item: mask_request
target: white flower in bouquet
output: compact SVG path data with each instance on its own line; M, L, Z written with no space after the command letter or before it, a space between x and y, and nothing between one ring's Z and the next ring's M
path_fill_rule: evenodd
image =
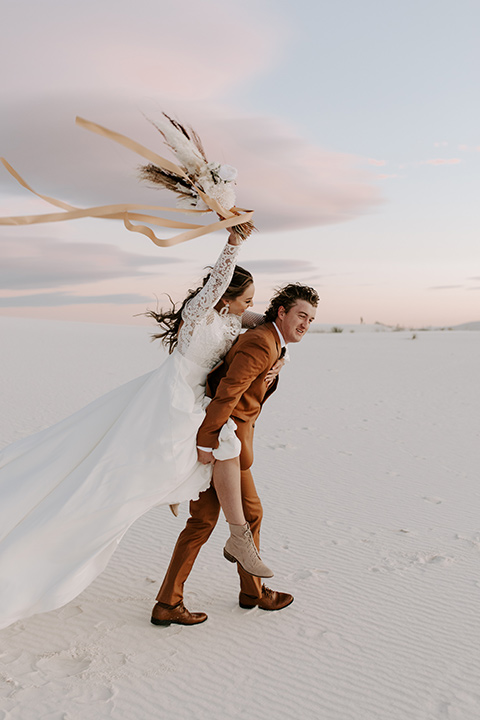
M216 184L222 182L226 183L235 181L237 177L238 173L236 168L226 164L222 164L215 162L210 162L207 164L207 168L210 172Z
M235 182L237 177L238 173L237 169L232 166L226 164L222 164L218 170L218 174L219 178L225 182Z
M219 204L227 210L235 206L236 199L235 194L233 178L236 177L237 172L235 168L214 162L209 162L202 170L199 174L197 180L202 190L208 195L219 202ZM224 180L221 175L227 176L232 178L232 180Z

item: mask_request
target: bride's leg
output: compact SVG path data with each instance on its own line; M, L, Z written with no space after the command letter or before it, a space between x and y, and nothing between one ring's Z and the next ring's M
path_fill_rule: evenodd
M244 525L246 521L243 510L241 491L241 478L239 457L223 460L217 460L213 467L213 483L221 506L226 519L229 524Z
M213 483L219 501L230 529L230 536L227 541L224 550L224 557L232 562L237 562L247 572L258 577L272 577L273 573L262 561L255 545L251 531L244 515L241 488L241 475L239 457L221 461L217 459L213 468Z
M243 510L241 491L241 477L239 456L231 459L223 460L217 460L213 467L213 481L216 492L225 517L229 524L240 525L245 525L246 521ZM179 504L170 504L169 506L172 513L177 517L179 513Z

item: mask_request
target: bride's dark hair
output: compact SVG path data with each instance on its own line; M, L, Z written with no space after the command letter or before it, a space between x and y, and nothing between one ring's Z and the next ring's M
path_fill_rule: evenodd
M178 309L169 294L168 296L171 303L171 308L167 310L161 309L159 312L151 310L146 312L145 315L154 319L162 327L162 332L157 333L152 335L152 340L159 338L168 349L169 353L172 353L178 342L178 335L182 319L182 313L187 303L201 291L208 281L210 277L210 273L203 278L202 285L193 290L189 290L187 295ZM247 288L253 281L253 277L249 271L239 266L235 266L231 282L222 297L226 300L233 300L242 295Z

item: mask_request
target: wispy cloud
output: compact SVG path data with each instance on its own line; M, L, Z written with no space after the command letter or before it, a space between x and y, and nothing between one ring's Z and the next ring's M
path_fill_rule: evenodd
M455 165L460 163L463 161L459 158L435 158L420 162L420 164L437 166L442 165Z
M238 200L242 206L255 208L257 225L262 229L280 229L310 227L347 221L368 211L381 202L380 191L371 183L371 177L361 170L361 158L328 151L312 144L300 137L292 128L277 120L266 117L236 117L218 121L213 124L208 134L224 158L231 157L239 170Z
M146 256L124 251L112 245L74 242L67 243L47 237L33 239L24 237L0 237L0 288L13 290L62 287L68 285L77 285L118 278L140 276L148 274L144 268L155 266L159 272L167 272L166 266L180 261L170 257L160 256Z
M367 161L368 164L374 166L383 166L387 163L385 162L387 161L374 159L372 158L368 158Z
M463 285L445 285L441 286L433 286L428 288L428 290L434 290L432 291L443 290L460 289L464 287Z
M151 298L137 294L117 294L78 296L68 292L54 292L50 293L43 293L24 295L4 298L0 298L0 307L6 308L23 307L55 307L71 305L100 304L112 304L116 305L127 304L136 304L140 303L151 302Z
M315 265L308 261L292 259L274 259L270 260L246 260L242 263L254 274L266 274L270 275L281 274L285 272L300 273L311 272L316 269Z

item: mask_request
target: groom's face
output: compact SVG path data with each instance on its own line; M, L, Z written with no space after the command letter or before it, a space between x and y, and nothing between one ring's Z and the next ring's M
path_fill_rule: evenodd
M309 302L302 300L297 300L287 313L281 305L278 311L277 321L276 322L286 343L299 342L306 333L310 325L315 318L316 308L312 306Z

